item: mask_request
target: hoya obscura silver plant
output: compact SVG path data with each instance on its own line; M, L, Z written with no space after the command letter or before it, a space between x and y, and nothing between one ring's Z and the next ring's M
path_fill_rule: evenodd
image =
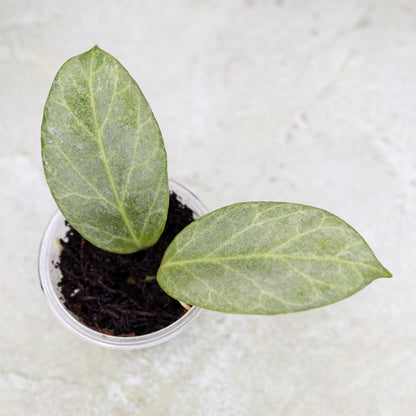
M158 242L167 218L169 195L166 154L158 124L146 100L135 81L115 58L96 47L67 61L56 75L46 102L42 126L42 155L46 179L57 205L69 223L86 239L101 249L118 253L130 253L147 248ZM322 209L296 204L276 202L243 202L221 208L196 220L179 233L166 251L157 275L158 284L171 296L183 302L213 310L233 313L274 314L306 310L335 302L353 294L375 279L392 276L377 260L373 252L359 234L341 219Z

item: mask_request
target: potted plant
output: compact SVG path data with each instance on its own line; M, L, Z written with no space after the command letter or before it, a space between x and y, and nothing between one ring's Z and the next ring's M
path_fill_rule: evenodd
M280 314L312 309L341 300L360 290L376 278L391 277L359 234L341 219L323 209L297 204L278 202L243 202L224 207L207 214L202 204L188 191L176 183L168 181L166 155L159 127L147 102L134 80L115 58L96 47L67 61L57 73L45 105L42 127L42 155L46 179L60 211L50 223L41 246L39 267L42 286L52 307L61 320L83 337L99 344L117 348L138 348L163 342L171 337L198 313L199 308L237 314ZM115 289L117 307L108 308L107 295L102 289L103 277L120 260L123 264L134 256L134 268L142 269L142 261L162 239L174 198L181 211L188 211L188 220L174 238L166 244L154 272L138 278L125 271L118 278L127 288L152 282L181 307L183 316L174 323L151 334L142 335L136 332L114 333L114 329L100 326L95 319L100 314L108 313L112 324L130 320L137 315L144 319L147 312L136 302L127 306L124 296ZM86 323L89 317L74 317L85 305L78 304L83 296L94 323ZM65 261L64 273L69 273L71 284L64 295L62 276ZM98 257L98 263L87 267L84 262L86 256ZM86 294L88 285L99 286L99 290L93 295ZM88 267L87 282L75 283ZM116 308L126 310L127 318L118 316ZM75 299L70 313L66 306L71 298ZM169 203L169 186L174 193ZM189 218L189 207L195 218ZM88 307L88 301L98 302ZM70 241L75 248L69 250ZM65 257L68 249L70 261Z

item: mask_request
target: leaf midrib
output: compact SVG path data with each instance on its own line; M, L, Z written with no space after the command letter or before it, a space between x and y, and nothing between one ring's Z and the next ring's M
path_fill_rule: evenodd
M258 254L227 256L222 257L200 258L183 260L171 261L167 260L166 263L162 264L161 268L166 267L166 268L176 266L194 263L219 263L236 260L243 260L260 259L269 258L286 260L289 259L312 260L317 261L328 261L336 263L358 265L380 271L380 268L370 265L366 263L332 257L322 257L306 255L275 254L265 253L261 254L257 253Z
M115 197L117 205L117 208L128 230L132 237L135 244L140 246L140 243L135 234L120 199L108 162L107 156L105 150L101 133L101 128L99 127L96 109L95 99L94 97L92 85L92 74L93 76L92 67L94 53L92 53L90 61L88 81L89 91L93 115L96 131L96 137L99 148L102 155L101 159L104 165L106 173L108 177L112 191Z

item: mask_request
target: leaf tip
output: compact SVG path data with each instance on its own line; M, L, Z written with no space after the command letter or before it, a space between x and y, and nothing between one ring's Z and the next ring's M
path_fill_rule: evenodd
M392 273L390 273L379 261L378 263L378 267L380 271L380 275L376 277L381 278L393 278Z
M393 276L388 270L384 268L384 272L385 272L384 276L381 277L388 278L392 278Z
M92 48L87 51L86 54L92 54L90 53L94 54L102 52L104 52L96 43Z

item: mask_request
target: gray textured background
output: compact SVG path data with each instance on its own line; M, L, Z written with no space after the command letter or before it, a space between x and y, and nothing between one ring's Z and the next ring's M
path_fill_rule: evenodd
M416 3L412 0L222 1L22 1L0 0L0 263L0 415L9 415L270 415L414 415L416 374L416 288L414 283L416 180ZM43 105L55 73L65 60L88 49L97 44L118 58L139 83L161 126L167 148L170 176L193 190L210 209L242 200L278 200L304 203L325 208L351 223L366 239L395 279L376 281L354 297L322 309L275 317L228 316L208 311L179 338L163 346L144 351L122 352L100 349L77 339L58 323L49 310L38 284L36 266L40 236L56 207L48 191L41 167L39 140Z

